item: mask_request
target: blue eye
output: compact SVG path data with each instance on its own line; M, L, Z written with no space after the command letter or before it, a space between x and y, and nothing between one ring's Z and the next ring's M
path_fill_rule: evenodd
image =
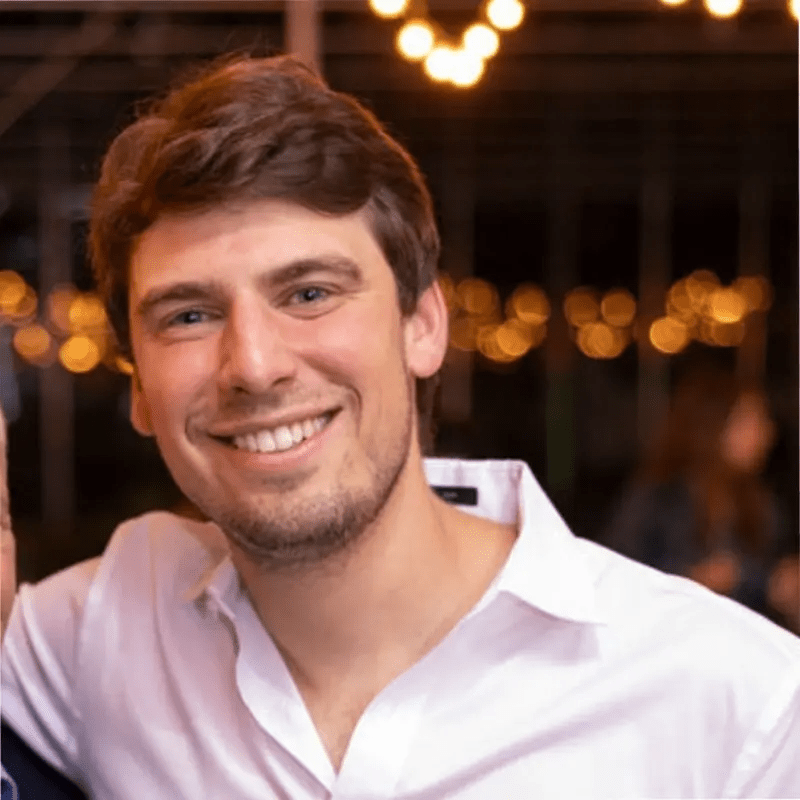
M299 304L312 303L327 298L329 294L325 289L315 286L311 286L302 289L296 292L292 295L292 301Z
M189 310L181 312L171 318L170 323L172 325L180 325L191 326L206 321L208 315L204 312L196 309L189 309Z

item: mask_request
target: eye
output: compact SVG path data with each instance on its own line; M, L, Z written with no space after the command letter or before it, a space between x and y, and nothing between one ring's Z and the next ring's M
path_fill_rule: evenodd
M289 299L290 304L297 305L312 303L318 302L327 298L330 296L330 292L322 287L316 286L307 286L293 293Z
M172 327L193 326L208 321L210 315L206 312L198 309L188 309L174 315L167 320L167 326Z

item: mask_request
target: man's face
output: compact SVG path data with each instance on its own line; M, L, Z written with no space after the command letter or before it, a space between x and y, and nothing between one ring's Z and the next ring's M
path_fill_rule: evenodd
M280 201L262 201L234 209L160 218L142 235L133 254L130 273L131 339L136 366L131 417L140 433L154 434L170 472L187 496L222 527L247 556L269 567L316 562L345 547L378 516L409 459L417 453L413 379L431 375L439 368L446 344L446 317L438 287L429 288L412 316L401 317L393 274L361 213L332 218Z

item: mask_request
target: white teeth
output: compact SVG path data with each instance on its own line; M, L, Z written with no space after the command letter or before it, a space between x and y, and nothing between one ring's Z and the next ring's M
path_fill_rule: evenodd
M329 420L328 415L322 415L316 418L294 423L290 426L284 425L272 430L264 430L239 436L233 437L233 443L235 447L252 452L268 453L287 450L295 446L324 428Z
M258 450L262 452L273 452L277 449L277 445L273 436L269 431L262 431L257 434Z
M291 427L290 431L292 436L293 444L299 444L304 438L303 428L300 423L294 423Z
M294 444L291 432L287 426L281 426L274 431L274 436L278 451L279 450L285 450L290 448Z

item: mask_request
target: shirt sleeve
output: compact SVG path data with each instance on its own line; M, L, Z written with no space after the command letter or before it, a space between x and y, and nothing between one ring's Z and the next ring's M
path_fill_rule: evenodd
M2 663L2 716L29 746L54 767L74 780L78 777L79 743L81 716L76 700L79 695L79 648L84 610L91 585L100 559L91 559L51 576L35 586L22 585L17 595L3 642Z
M789 675L775 690L757 725L746 741L733 770L724 796L740 798L800 798L800 709L800 662L797 662Z

